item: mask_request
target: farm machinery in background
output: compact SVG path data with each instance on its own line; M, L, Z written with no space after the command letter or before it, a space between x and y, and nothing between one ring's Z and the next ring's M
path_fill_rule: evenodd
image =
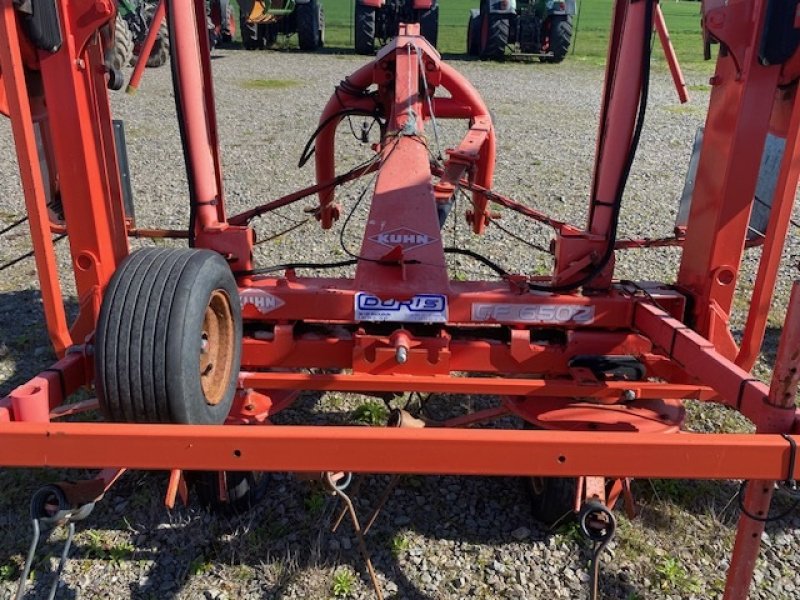
M483 0L479 9L471 9L467 30L467 54L485 59L502 59L509 48L512 54L535 55L543 62L559 63L567 56L573 36L573 18L576 13L576 0Z
M240 12L240 26L243 45L248 50L271 48L276 42L279 35L287 36L296 34L299 48L304 51L313 51L324 46L325 34L325 23L324 10L321 0L239 0Z
M354 21L354 46L357 53L364 55L373 55L377 49L398 35L401 23L418 23L423 37L436 49L438 38L439 6L438 0L355 0Z
M117 7L117 15L115 23L115 43L108 51L107 58L107 64L118 71L131 65L134 58L139 56L158 5L158 0L118 0ZM162 19L159 23L156 37L146 62L146 67L159 67L166 63L169 58L169 36L166 22Z
M226 210L203 0L172 0L167 3L174 95L188 183L188 228L136 230L121 183L128 173L105 89L113 80L103 60L116 10L111 0L0 0L0 111L11 119L47 328L59 360L0 400L0 466L103 469L92 479L46 485L31 496L33 539L21 585L35 556L41 528L74 527L129 468L170 471L164 502L171 507L198 476L221 502L237 500L250 472L281 471L316 474L347 507L377 593L381 595L343 472L532 476L543 507L577 513L582 533L596 544L594 592L600 553L616 531L612 505L622 495L633 510L628 478L740 479L741 513L725 588L725 600L746 599L774 493L798 498L800 413L795 405L800 369L800 283L794 283L769 386L750 373L761 348L800 174L800 53L793 4L777 0L703 2L704 39L720 43L704 133L684 219L668 238L622 239L617 228L648 105L652 37L658 14L655 0L615 0L587 223L571 225L492 189L497 145L489 110L474 87L443 60L414 24L402 26L390 44L337 86L303 155L315 160L317 183L232 216ZM347 259L304 262L273 255L268 266L255 263L255 220L317 194L313 212L323 231L331 229L346 209L335 201L335 187L369 176L343 227L370 190L372 195L360 248L351 248L339 237ZM426 423L395 404L386 428L274 424L273 415L289 408L303 390L353 392L384 396L390 405L402 393L445 394L461 407L458 417ZM512 270L473 250L444 246L442 230L448 219L465 218L476 235L496 226L495 204L552 231L552 270L546 277ZM618 280L613 276L616 253L662 246L682 248L675 283ZM366 161L337 175L334 150L338 123L355 115L378 121L381 138ZM757 434L680 434L687 400L721 405L750 419ZM745 245L762 245L744 331L735 338L729 323ZM67 236L79 309L69 322L53 242L54 235ZM441 119L464 119L469 127L461 143L442 154L431 151ZM756 238L749 237L756 190L769 177L769 215ZM447 255L477 261L490 275L467 281L449 276ZM150 247L130 252L129 236L187 239L187 248ZM473 411L458 395L494 395L494 406ZM484 428L477 425L511 415L529 428ZM52 222L47 198L58 192L64 217ZM106 422L73 422L70 417L98 410ZM331 268L353 268L352 276L328 276ZM89 390L89 399L74 400L77 390Z

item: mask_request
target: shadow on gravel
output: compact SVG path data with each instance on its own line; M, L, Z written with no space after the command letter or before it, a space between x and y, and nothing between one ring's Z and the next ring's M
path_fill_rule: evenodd
M23 383L54 362L56 358L47 334L42 304L39 292L34 290L0 293L0 397L7 395L14 388ZM68 316L77 312L77 303L73 300L68 300L66 306Z

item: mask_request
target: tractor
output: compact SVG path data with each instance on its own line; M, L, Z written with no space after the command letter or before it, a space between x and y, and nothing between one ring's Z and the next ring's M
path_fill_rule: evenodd
M239 0L240 12L240 23L243 46L248 50L265 49L273 46L276 42L279 34L288 35L297 34L298 45L301 51L313 51L324 46L325 28L324 9L320 0Z
M371 55L375 53L377 39L380 47L392 38L397 36L400 23L420 23L421 34L435 48L437 44L439 12L438 0L356 0L355 6L354 25L355 51L360 54Z
M566 57L573 35L572 19L576 12L576 0L483 0L479 9L471 9L467 32L467 51L469 55L492 60L503 59L506 54L506 48L510 46L513 54L538 56L542 62L559 63Z
M110 67L119 71L130 65L134 57L139 55L158 4L157 0L119 0L117 4L117 17L115 23L115 44L108 50L106 64ZM166 20L162 20L159 27L159 31L151 52L147 60L147 67L159 67L166 63L169 57L169 37Z

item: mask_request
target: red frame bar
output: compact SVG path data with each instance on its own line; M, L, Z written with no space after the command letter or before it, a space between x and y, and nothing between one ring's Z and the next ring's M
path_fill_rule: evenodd
M0 463L7 466L92 467L122 466L135 469L152 469L294 471L345 471L383 473L426 473L430 474L579 476L725 479L784 478L788 472L790 445L779 435L711 434L578 433L563 431L500 430L486 429L323 427L293 426L251 427L77 423L0 423L0 438L8 441L0 447ZM800 478L800 460L793 475Z

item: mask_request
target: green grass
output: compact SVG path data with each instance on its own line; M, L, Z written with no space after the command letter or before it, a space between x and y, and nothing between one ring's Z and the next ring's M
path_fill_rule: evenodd
M273 79L252 79L250 80L246 80L241 83L241 87L245 89L259 90L270 89L283 89L293 87L299 84L301 82L295 80Z
M575 53L570 59L598 64L605 62L613 1L609 0L584 0L577 25L577 34L574 40ZM681 64L702 62L702 41L700 33L700 2L680 1L661 4L672 41ZM466 28L470 9L479 7L479 0L441 0L439 24L439 50L444 54L466 54ZM326 18L326 45L331 49L351 49L353 45L351 31L353 0L323 0ZM656 62L665 62L657 41L653 56Z

